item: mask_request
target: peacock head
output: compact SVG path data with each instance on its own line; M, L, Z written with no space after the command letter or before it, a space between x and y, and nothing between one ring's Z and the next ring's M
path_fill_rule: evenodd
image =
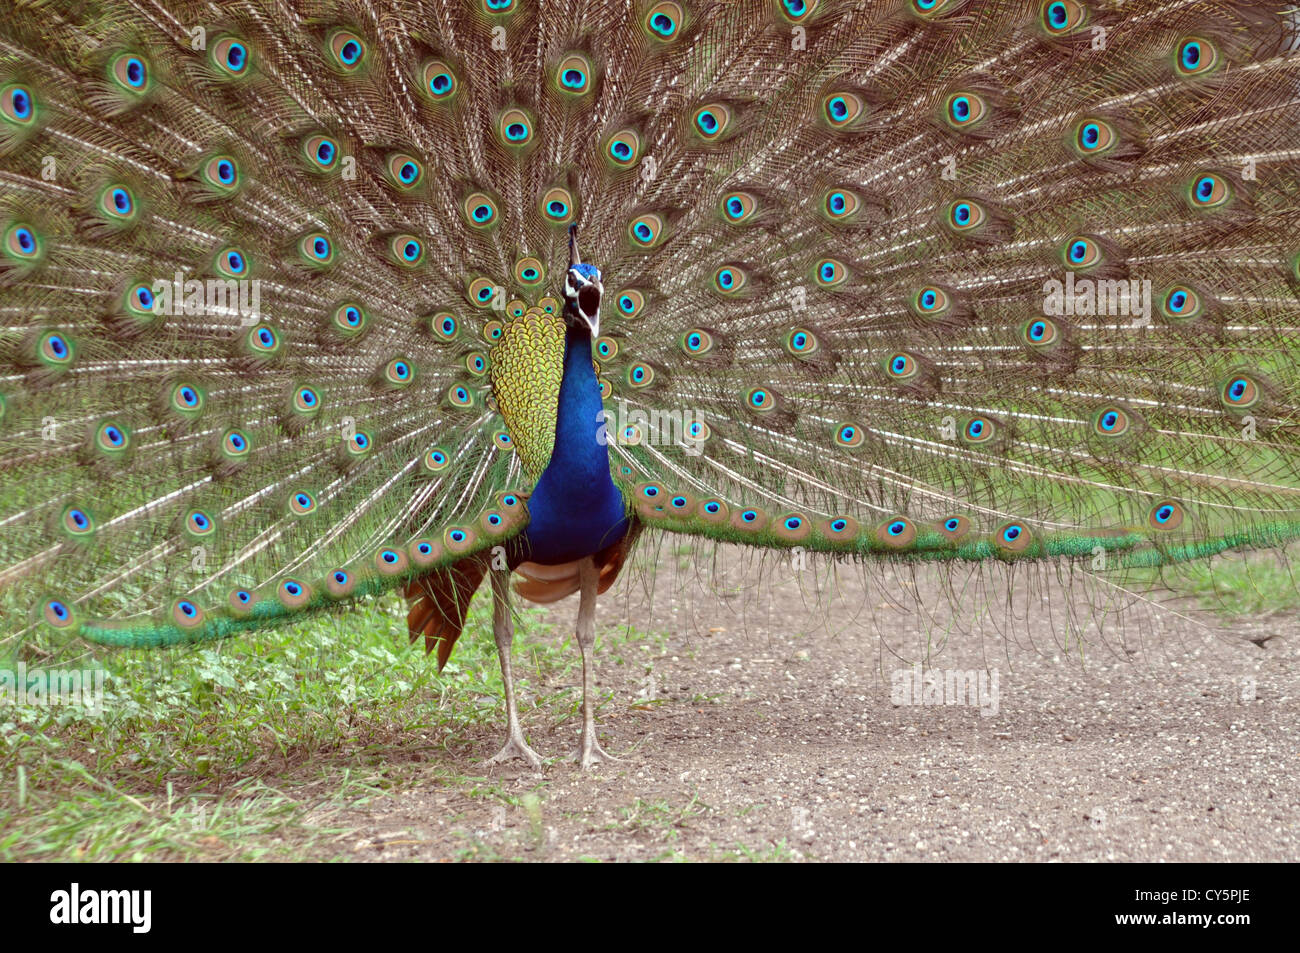
M594 339L599 337L599 312L603 287L598 267L580 261L576 244L576 226L570 226L570 262L566 275L564 292L566 303L564 311L566 322L575 327L585 327Z

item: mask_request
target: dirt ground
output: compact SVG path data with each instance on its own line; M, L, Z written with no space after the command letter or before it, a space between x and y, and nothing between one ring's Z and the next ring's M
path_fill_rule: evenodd
M696 571L697 559L664 555L652 598L625 579L600 601L601 627L634 620L637 633L667 632L667 638L621 644L613 661L602 639L598 685L608 697L599 717L604 746L624 759L585 775L561 760L536 773L521 765L484 766L503 738L487 729L469 758L442 757L429 763L430 782L328 817L329 825L358 828L350 856L363 861L521 858L527 860L741 859L871 861L1293 861L1300 857L1300 718L1300 642L1293 619L1256 619L1229 627L1203 612L1136 599L1120 617L1098 617L1088 606L1115 594L1105 587L1022 573L1003 581L972 573L959 582L932 572L896 571L868 580L851 567L829 586L823 566L796 573L776 563L762 577L741 557L727 556L717 574ZM525 734L544 758L575 748L579 718L556 729L544 708L525 714ZM945 618L970 619L987 603L991 618L944 643ZM928 696L913 664L930 647L930 667L947 682ZM956 674L983 672L984 692L957 698ZM474 786L431 783L449 770L488 779ZM572 629L575 596L551 609L559 628ZM1083 656L1066 628L1070 618L1086 626Z

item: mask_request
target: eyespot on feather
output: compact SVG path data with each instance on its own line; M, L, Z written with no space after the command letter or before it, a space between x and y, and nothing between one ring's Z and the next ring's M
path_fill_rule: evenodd
M251 73L252 53L246 42L237 37L224 36L218 38L210 47L210 62L217 67L219 73L229 78L243 78Z
M1018 521L1012 521L1003 524L994 532L992 540L996 548L1005 553L1012 554L1024 552L1033 541L1033 536L1026 525Z
M464 527L454 526L446 528L443 538L444 546L449 552L457 554L466 552L473 548L477 540L477 534L471 529Z
M652 40L660 42L670 42L676 40L680 35L684 24L685 14L684 8L673 0L662 0L650 7L642 22L645 30Z
M438 562L442 555L442 543L438 540L427 538L421 538L411 542L408 548L408 555L412 564L420 568L428 568Z
M1088 19L1088 8L1078 0L1051 0L1042 4L1039 22L1044 32L1050 37L1054 38L1068 35L1079 29Z
M543 195L540 205L544 220L550 224L557 225L566 225L574 219L576 212L573 197L567 188L555 187L550 189Z
M746 534L757 534L766 528L769 519L765 511L756 507L749 507L741 509L733 509L730 521L730 525Z
M357 73L364 65L368 51L366 41L357 33L345 28L337 28L328 35L326 45L332 60L332 65L345 74Z
M639 133L633 129L623 129L613 134L606 143L604 153L606 157L616 168L625 169L630 168L636 164L641 154L642 145Z
M340 567L325 574L324 584L326 592L332 599L343 599L349 597L355 590L357 583L357 576Z
M505 109L498 117L496 124L497 136L500 143L510 149L521 149L529 145L534 137L534 128L532 118L523 110L516 107Z
M812 520L805 514L797 512L791 512L776 516L771 523L772 531L781 540L794 543L803 542L811 537L814 527Z
M572 96L582 96L592 91L594 82L592 64L584 54L574 52L567 55L562 59L556 68L554 76L556 88L562 93Z
M395 576L403 574L408 570L410 563L409 557L404 549L386 546L377 549L372 558L372 564L379 574L383 576Z
M1182 524L1185 517L1185 511L1182 505L1173 500L1166 500L1158 503L1150 509L1148 516L1148 524L1152 529L1163 532L1177 530Z
M276 588L276 596L284 607L291 610L301 609L310 603L313 595L311 588L299 580L291 577L281 581Z
M386 176L391 185L403 192L408 192L416 188L422 182L424 174L424 164L417 158L406 152L393 152L387 156L384 169Z
M543 263L536 257L526 257L520 259L516 264L514 270L515 279L520 283L529 286L538 285L544 280L546 272Z
M424 64L421 70L420 88L429 99L436 103L446 103L453 99L459 91L459 83L455 72L450 65L441 60L433 60Z
M938 524L937 529L951 542L958 542L966 537L971 531L973 525L970 519L963 515L954 515L947 517Z
M738 225L751 221L758 210L758 200L753 194L743 191L733 191L724 195L720 203L722 217L725 222L732 225Z
M648 213L635 217L628 227L628 235L634 247L640 249L650 249L655 247L662 241L665 231L665 222L660 215L653 213Z
M876 537L878 542L891 549L903 549L909 547L914 541L916 537L916 526L909 518L898 516L879 524L876 530Z
M187 630L192 630L201 627L206 620L205 614L198 604L187 598L181 598L173 601L170 613L171 621L180 628Z

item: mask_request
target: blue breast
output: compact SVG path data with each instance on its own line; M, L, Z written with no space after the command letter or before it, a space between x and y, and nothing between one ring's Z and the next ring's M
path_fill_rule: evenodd
M608 448L597 439L603 407L600 387L593 370L590 335L570 327L566 339L565 366L559 395L555 446L549 463L528 499L530 522L523 536L522 557L543 564L561 563L596 553L621 539L628 527L627 507L622 495L610 476Z

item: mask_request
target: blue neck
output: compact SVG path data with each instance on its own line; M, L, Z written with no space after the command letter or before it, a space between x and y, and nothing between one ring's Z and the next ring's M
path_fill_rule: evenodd
M571 328L567 331L563 377L558 400L556 438L553 455L547 470L561 470L575 485L595 489L612 484L609 468L608 448L596 439L603 404L600 385L594 372L591 337L584 331Z
M594 554L620 539L626 530L626 508L621 493L611 479L607 446L596 440L603 407L600 387L593 368L590 335L583 329L571 327L567 331L563 376L558 401L555 446L548 466L539 479L528 502L530 524L525 534L527 557L537 562L562 562Z

